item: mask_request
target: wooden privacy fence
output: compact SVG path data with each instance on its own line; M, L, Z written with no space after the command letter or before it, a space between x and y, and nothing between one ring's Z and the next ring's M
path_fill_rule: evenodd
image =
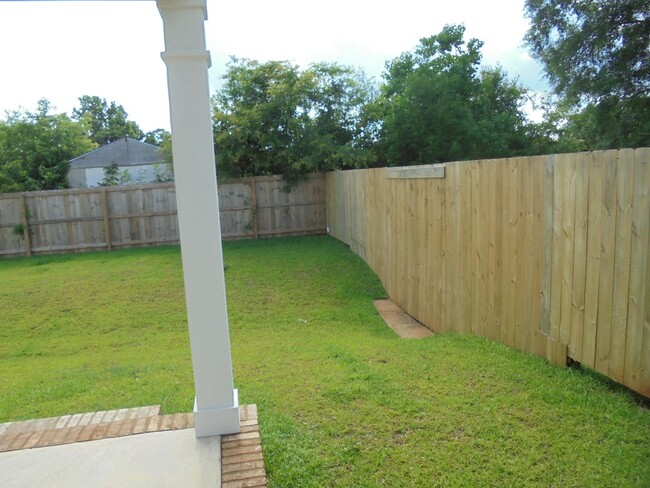
M643 394L650 397L650 149L641 149L449 163L441 167L361 170L327 173L327 222L331 235L349 244L379 276L391 298L408 313L435 331L458 331L487 337L560 364L571 358Z
M0 194L0 256L41 254L175 243L179 242L175 189L173 184L65 190L8 194ZM218 185L221 231L224 239L269 237L326 233L324 175L311 175L306 181L302 181L289 192L285 192L286 182L280 177L261 177L227 181Z

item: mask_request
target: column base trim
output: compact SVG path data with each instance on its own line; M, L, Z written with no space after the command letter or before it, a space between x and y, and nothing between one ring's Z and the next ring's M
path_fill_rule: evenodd
M197 406L197 401L195 396L194 411L195 434L197 438L236 433L240 432L240 420L238 390L233 388L233 399L234 405L227 407L199 410Z

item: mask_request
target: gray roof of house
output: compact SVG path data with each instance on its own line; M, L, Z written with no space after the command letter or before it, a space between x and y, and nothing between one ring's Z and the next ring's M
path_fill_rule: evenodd
M134 166L160 163L162 158L159 147L133 139L125 137L80 156L70 160L71 168L101 168L109 166L114 163L120 166Z

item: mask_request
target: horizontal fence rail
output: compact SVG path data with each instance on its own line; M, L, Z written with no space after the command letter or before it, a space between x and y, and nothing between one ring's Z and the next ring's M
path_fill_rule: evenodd
M150 245L177 244L179 240L175 188L173 184L145 185L47 191L9 194L0 194L0 257L107 249ZM218 182L221 232L224 239L258 238L297 235L322 234L326 232L325 201L325 179L323 175L311 175L286 192L286 183L280 176L249 178Z
M435 331L454 331L484 336L561 364L569 357L645 395L650 397L650 152L649 148L449 163L434 170L373 169L327 173L327 223L330 234L347 244L375 270L393 300L407 312Z

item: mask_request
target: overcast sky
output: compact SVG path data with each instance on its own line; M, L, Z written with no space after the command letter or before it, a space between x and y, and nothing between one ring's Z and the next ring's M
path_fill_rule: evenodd
M303 0L208 0L207 43L212 56L210 75L212 91L217 87L230 55L260 60L290 60L304 67L312 62L329 61L359 67L371 76L380 77L386 61L414 48L421 38L438 33L445 24L465 23L466 38L475 37L485 42L482 51L486 65L501 64L512 77L517 76L524 85L537 92L546 89L540 66L530 58L522 43L528 25L523 13L524 0L502 0L498 2L479 0L428 1L424 0L330 0L326 2L310 2ZM96 95L122 104L130 116L145 131L161 128L170 129L165 69L159 53L164 50L161 20L154 1L120 2L23 1L0 1L0 114L21 107L33 109L40 98L48 98L58 110L70 113L80 95Z

